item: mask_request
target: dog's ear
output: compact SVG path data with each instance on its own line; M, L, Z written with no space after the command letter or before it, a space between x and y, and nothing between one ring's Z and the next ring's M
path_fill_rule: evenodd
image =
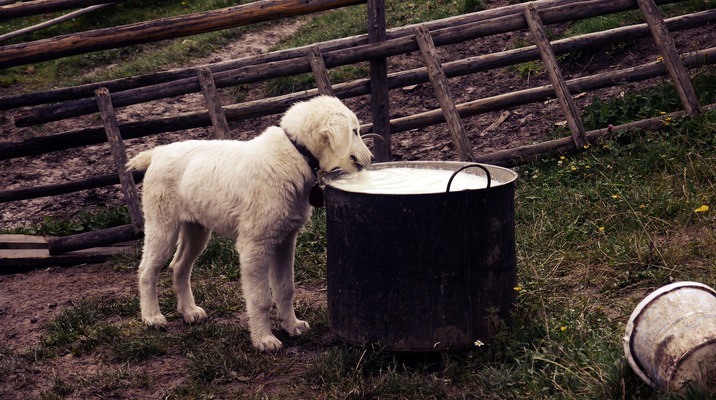
M351 149L353 137L352 131L351 120L348 116L342 115L331 115L325 127L326 131L325 133L329 141L330 147L339 158L343 158L347 157Z

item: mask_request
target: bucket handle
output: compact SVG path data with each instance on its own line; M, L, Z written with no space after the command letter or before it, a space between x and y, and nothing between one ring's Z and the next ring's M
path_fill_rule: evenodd
M477 167L481 169L485 172L487 179L487 184L486 188L490 189L491 185L491 176L489 170L481 164L473 163L475 164L471 164L465 165L456 170L451 176L448 182L447 186L446 193L449 193L452 182L456 175L462 171L468 168Z
M389 141L383 136L378 134L372 133L367 133L367 134L360 135L361 139L369 138L376 139L380 139L386 147L386 148L390 148Z

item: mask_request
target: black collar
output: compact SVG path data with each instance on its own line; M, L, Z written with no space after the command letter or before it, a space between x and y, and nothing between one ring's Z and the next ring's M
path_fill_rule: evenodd
M287 136L290 141L294 146L298 152L302 155L312 170L317 174L320 169L319 161L305 146L297 142L293 139L289 133L284 130Z

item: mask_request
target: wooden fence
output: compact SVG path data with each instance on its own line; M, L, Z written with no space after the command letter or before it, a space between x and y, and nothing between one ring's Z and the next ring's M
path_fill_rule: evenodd
M661 17L656 5L678 2L671 0L540 0L385 31L383 2L370 0L368 6L369 34L361 35L194 68L188 68L41 92L0 97L0 109L19 109L15 114L16 126L30 126L98 112L104 117L102 125L9 143L0 143L0 160L36 155L110 141L120 173L89 177L81 181L0 191L0 203L55 195L121 183L130 209L137 207L134 181L141 180L142 173L123 174L121 141L160 133L213 125L217 132L227 132L227 122L284 112L292 103L325 92L344 99L369 94L373 103L373 122L362 127L363 133L377 133L387 140L375 143L377 160L390 159L390 134L445 123L461 159L507 166L515 166L557 153L574 153L604 134L635 126L647 128L659 124L662 117L594 131L585 131L580 114L571 95L667 75L676 87L685 110L672 115L696 115L714 105L702 106L698 103L686 69L714 63L716 48L705 48L683 54L679 53L669 33L715 23L716 9L665 19ZM545 100L556 97L565 115L571 135L561 139L480 155L473 154L461 118ZM643 37L652 37L663 59L628 68L565 80L556 59L558 55ZM447 79L522 63L541 59L546 67L551 84L455 104L448 88ZM222 107L216 100L216 89L304 73L313 73L317 84L316 89ZM535 45L443 63L438 58L435 47L523 29L528 29ZM132 122L117 123L113 109L194 92L203 93L207 101L207 112L196 112ZM640 8L646 23L552 41L547 40L544 26L623 11ZM386 101L389 90L430 81L441 108L390 120ZM141 213L132 217L132 225L51 240L49 247L53 255L141 236ZM371 78L337 84L330 84L327 69L365 61L371 62ZM387 74L386 59L411 52L420 52L426 67ZM337 1L332 5L340 7L357 2ZM257 3L277 3L266 0Z

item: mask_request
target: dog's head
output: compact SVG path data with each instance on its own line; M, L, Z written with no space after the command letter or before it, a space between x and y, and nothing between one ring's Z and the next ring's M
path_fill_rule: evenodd
M318 160L322 170L330 171L339 167L347 172L356 172L370 165L374 158L360 136L360 124L357 116L337 98L329 96L320 96L307 101L297 103L287 110L280 122L281 128L285 131L295 140L307 148Z

